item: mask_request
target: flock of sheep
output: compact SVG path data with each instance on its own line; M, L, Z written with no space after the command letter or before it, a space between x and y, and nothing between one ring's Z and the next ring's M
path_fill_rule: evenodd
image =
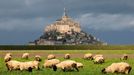
M61 61L58 59L55 58L57 57L53 54L50 54L46 57L48 58L44 61L43 68L51 68L54 70L52 71L57 71L57 69L61 69L63 72L68 71L72 71L74 70L79 71L79 68L83 68L84 65L82 63L78 62L77 62L74 60L70 60L71 56L70 54L66 54L64 55L64 59L68 59L67 60ZM40 70L40 65L41 57L42 56L38 55L35 56L33 61L25 61L25 62L14 60L12 59L12 55L11 53L7 53L4 58L5 63L8 70L10 71L15 70L19 70L21 71L26 70L30 72L32 72L33 69ZM124 62L119 62L117 63L113 63L109 66L103 69L102 68L102 73L120 73L129 74L132 68L128 63ZM84 55L83 59L89 60L93 60L94 64L101 64L105 62L104 56L100 54L93 56L93 54L89 53L88 53ZM28 59L29 57L29 53L24 53L22 56L23 59ZM119 59L123 60L127 60L128 59L128 55L126 54L125 54Z

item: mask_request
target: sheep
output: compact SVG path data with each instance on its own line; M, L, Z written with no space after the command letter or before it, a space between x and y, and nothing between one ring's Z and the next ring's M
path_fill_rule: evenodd
M12 58L12 57L10 54L6 54L4 58L4 61L7 62L11 60Z
M53 59L55 59L57 57L53 54L49 54L47 57L48 60Z
M96 57L93 62L95 63L93 64L100 64L104 63L104 58L102 57Z
M71 57L69 53L67 53L66 55L65 53L64 59L70 59Z
M103 55L99 54L97 55L96 55L93 57L94 61L93 59L94 64L100 64L104 63L105 59L104 59Z
M127 60L128 59L128 55L127 54L123 54L123 56L119 59L123 60Z
M7 61L6 64L7 69L11 71L14 70L19 70L19 68L20 62L15 60L9 60L11 61Z
M34 68L38 70L40 69L39 66L39 61L34 60L34 61L21 62L19 67L21 71L25 70L29 70L27 71L32 72L32 68L33 70Z
M41 56L40 55L36 55L35 58L35 60L40 61L41 61Z
M36 68L34 69L39 70L40 70L39 65L40 67L40 59L36 59L33 61L21 62L20 64L20 68L21 72L23 70L29 70L27 71L32 72L32 69ZM35 56L38 57L40 56Z
M118 73L129 74L132 68L128 63L124 62L119 62L117 63L113 63L109 66L103 69L102 68L102 73Z
M83 68L83 64L79 62L77 62L77 68Z
M63 72L67 71L71 71L75 69L78 71L80 70L77 68L77 64L76 61L70 60L66 60L59 63L60 64L53 65L53 70L56 71L58 67L59 68L63 70Z
M52 66L57 64L61 62L60 61L59 59L53 59L49 60L45 60L45 64L44 62L43 67L48 68L52 68Z
M6 56L11 56L12 58L12 54L10 53L6 53L5 57Z
M29 53L23 53L22 58L24 59L28 59L29 57Z
M96 59L98 57L103 57L103 55L102 54L98 54L94 56L93 59Z
M84 55L84 59L93 60L93 55L90 53L88 53Z

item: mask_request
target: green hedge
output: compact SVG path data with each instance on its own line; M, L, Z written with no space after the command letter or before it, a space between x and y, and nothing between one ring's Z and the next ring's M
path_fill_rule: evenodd
M134 50L134 45L110 45L106 46L98 45L0 45L0 50Z

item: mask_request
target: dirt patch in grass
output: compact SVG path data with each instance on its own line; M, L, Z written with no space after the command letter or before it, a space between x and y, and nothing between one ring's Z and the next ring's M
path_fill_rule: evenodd
M51 54L55 54L57 58L65 57L64 56L64 54L60 53L56 54L58 53L52 53L54 52L49 53L41 51L36 51L38 52L34 51L33 52L31 51L27 53L31 54L30 55L30 57L34 57L35 55L39 55L43 57L47 57L47 55ZM2 51L4 52L0 52L0 57L4 58L2 57L6 56L4 55L9 52L12 53L13 57L17 58L21 58L21 57L24 52L19 51L21 52L17 51L18 52L10 51ZM119 58L124 54L103 54L105 58ZM85 53L71 53L73 54L70 53L72 58L83 58L84 54ZM130 58L134 58L134 54L128 54L129 59ZM95 55L95 54L94 53L94 55Z

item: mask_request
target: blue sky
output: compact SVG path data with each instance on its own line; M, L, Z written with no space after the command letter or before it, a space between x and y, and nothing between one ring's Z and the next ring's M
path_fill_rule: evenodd
M101 40L106 42L110 44L134 44L134 0L0 0L0 44L26 44L30 41L32 41L38 38L43 33L45 26L54 22L54 21L62 16L64 7L66 7L68 12L68 15L72 17L72 18L80 23L83 30L95 36Z

